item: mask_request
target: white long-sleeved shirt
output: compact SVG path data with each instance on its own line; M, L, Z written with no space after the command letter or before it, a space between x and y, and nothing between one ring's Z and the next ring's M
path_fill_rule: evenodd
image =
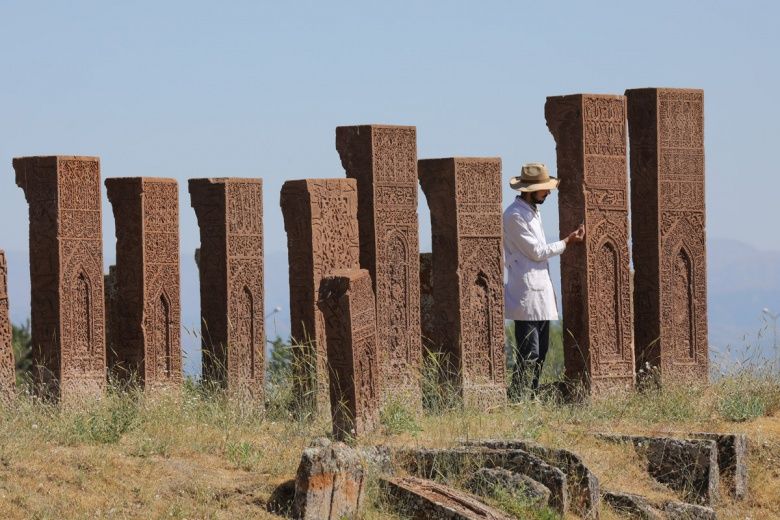
M513 320L533 321L558 320L557 302L549 271L548 259L562 253L567 245L562 240L547 244L543 229L541 216L537 208L533 207L517 196L515 200L505 211L503 215L505 262L508 273L508 279L505 289L505 318Z

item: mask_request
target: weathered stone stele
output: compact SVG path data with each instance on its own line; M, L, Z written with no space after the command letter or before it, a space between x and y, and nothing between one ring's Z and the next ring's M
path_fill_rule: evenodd
M432 253L420 253L420 315L422 346L427 349L433 349L435 338L434 294L433 293L433 257Z
M326 335L330 393L330 402L334 436L339 440L363 435L374 430L379 420L379 379L377 357L377 343L375 305L372 282L367 270L362 269L334 270L321 281L319 292L319 308L323 314Z
M565 372L568 379L582 382L594 396L632 388L634 381L633 321L632 316L628 240L628 197L626 153L626 104L624 96L578 94L547 98L545 113L547 124L556 142L558 174L561 180L559 191L559 221L562 234L568 233L584 222L586 230L585 243L568 246L561 257L563 328Z
M654 88L627 89L631 161L632 242L634 263L635 343L637 367L647 364L660 369L662 381L706 381L708 376L708 361L704 163L704 103L702 90Z
M347 176L357 180L360 240L360 266L368 270L374 283L377 306L377 329L379 341L379 367L383 385L382 400L400 400L415 408L421 406L420 372L422 359L420 322L419 249L417 207L417 169L416 128L409 126L366 125L340 127L336 128L336 147Z
M291 337L301 348L294 349L294 354L297 358L294 364L300 373L295 379L299 398L315 407L319 413L327 415L330 399L328 376L326 331L322 313L317 306L318 293L321 279L337 269L359 269L359 241L357 217L358 201L356 182L351 179L308 179L285 182L282 188L280 201L287 235L289 270L291 322Z
M203 360L204 375L225 387L232 393L250 396L260 403L263 396L265 341L264 316L264 273L262 179L252 178L204 178L188 180L191 204L195 211L200 229L200 249L195 258L199 266Z
M99 393L105 388L106 378L105 330L101 214L100 160L96 157L50 156L17 158L13 160L17 185L23 189L29 206L32 346L33 374L38 392L67 400L78 395Z
M419 178L430 209L433 252L434 346L446 354L450 372L455 378L465 404L472 407L485 407L505 402L504 303L502 239L501 159L497 158L447 158L418 161Z
M8 275L7 263L4 251L0 249L0 396L7 395L13 391L15 378L13 349L12 344L12 330L9 313L9 301L7 289L7 273Z
M107 314L110 318L107 355L109 369L121 379L135 378L147 388L180 383L182 379L179 241L178 183L173 179L140 177L126 178L109 178L105 180L108 198L113 208L117 241L116 246L116 266L114 274L115 293L106 300Z

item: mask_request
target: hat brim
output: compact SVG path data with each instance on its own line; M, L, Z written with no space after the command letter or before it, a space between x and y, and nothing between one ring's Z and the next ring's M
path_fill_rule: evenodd
M520 177L514 177L510 179L510 187L514 190L522 192L531 192L545 190L553 190L557 189L560 182L560 180L551 176L549 180L541 183L533 183L521 182Z

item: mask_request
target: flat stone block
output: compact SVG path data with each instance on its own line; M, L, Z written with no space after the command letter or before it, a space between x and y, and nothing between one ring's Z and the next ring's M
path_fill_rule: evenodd
M543 505L549 503L551 492L547 487L525 475L500 468L479 468L467 482L466 487L473 492L482 495L498 487L514 495L522 497L526 500Z
M433 481L412 477L382 479L383 486L390 498L391 504L395 509L409 514L413 519L482 520L508 520L512 517L501 511L483 503L475 496Z

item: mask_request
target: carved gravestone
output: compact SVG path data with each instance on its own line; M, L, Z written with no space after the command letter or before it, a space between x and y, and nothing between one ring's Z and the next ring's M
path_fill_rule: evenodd
M291 322L291 337L300 348L294 348L295 364L298 373L295 379L299 398L315 407L321 413L326 415L329 408L329 397L326 332L322 314L317 305L320 280L336 269L359 269L359 241L357 217L358 198L355 180L350 179L309 179L284 182L280 202L283 213L288 246Z
M323 314L326 336L329 372L330 402L334 436L340 440L363 435L374 430L379 421L379 379L377 357L377 344L375 302L372 282L367 270L362 269L334 270L321 281L319 291L319 308Z
M107 366L111 369L116 363L116 350L113 345L120 344L119 327L122 311L118 304L118 291L117 284L116 265L110 265L108 269L108 273L104 275L104 295L105 317L105 329ZM122 373L117 375L121 377Z
M106 380L105 362L104 300L101 213L100 159L94 157L50 156L17 158L13 160L17 185L22 188L29 205L32 344L33 375L38 386L37 391L65 399L81 394L102 393Z
M366 125L336 128L336 147L347 176L357 180L358 196L358 218L360 233L360 265L368 270L374 283L377 306L377 330L379 339L380 371L383 384L382 400L399 399L416 408L421 406L420 372L422 359L420 322L419 249L417 207L417 171L416 128L408 126Z
M265 341L264 316L264 276L262 179L240 178L189 179L189 191L200 229L200 249L195 253L199 269L202 330L203 368L205 376L223 385L232 392L251 396L259 402L263 398Z
M420 311L421 333L422 343L423 347L429 350L434 348L436 341L434 307L433 280L433 257L432 253L420 253Z
M418 166L420 182L430 207L433 250L433 280L436 345L445 353L466 405L485 407L506 401L505 374L503 266L502 245L501 160L497 158L448 158L442 159L419 160Z
M634 263L635 341L637 367L647 364L659 368L663 381L706 381L708 376L707 303L704 177L704 139L703 90L645 88L627 90L629 131L631 154L632 242Z
M559 220L562 233L568 233L584 222L586 230L585 243L568 246L561 257L563 326L565 371L568 378L581 381L594 395L632 388L634 381L634 357L632 331L631 285L628 243L628 193L626 163L626 105L624 96L577 94L547 98L545 113L547 124L556 141L558 173L561 180L559 196Z
M113 208L117 241L116 246L115 293L107 302L107 313L110 318L108 355L109 367L120 379L136 378L146 387L180 383L182 379L179 241L178 183L174 179L133 177L129 178L110 178L105 180L108 198Z
M9 313L9 301L7 289L7 264L4 251L0 249L0 396L7 395L13 390L15 380L14 359L12 341L12 330Z

